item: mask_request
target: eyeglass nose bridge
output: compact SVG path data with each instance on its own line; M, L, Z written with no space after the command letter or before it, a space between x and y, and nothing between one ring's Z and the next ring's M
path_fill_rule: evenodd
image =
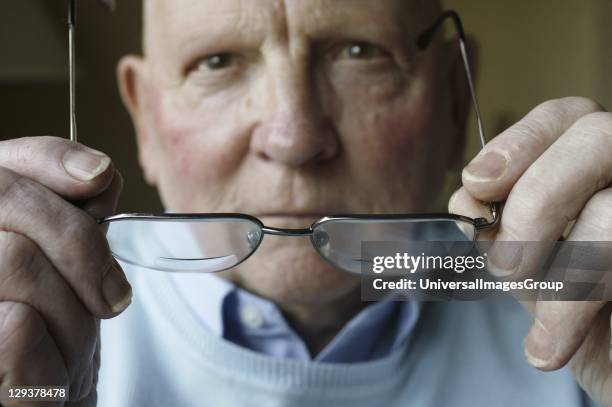
M315 248L319 248L326 245L329 240L329 236L325 231L316 229L314 225L309 228L292 229L286 228L280 228L264 226L261 227L261 230L264 235L266 234L278 236L310 237L310 239Z
M312 228L302 228L298 229L282 228L263 226L261 229L264 234L279 236L310 236L313 232Z

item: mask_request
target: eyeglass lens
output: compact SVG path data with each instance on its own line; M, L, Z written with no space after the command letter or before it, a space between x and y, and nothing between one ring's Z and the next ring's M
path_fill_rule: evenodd
M108 225L107 239L114 256L120 260L134 265L156 270L178 272L218 272L235 266L247 258L259 245L262 235L260 225L250 220L240 219L222 219L188 220L161 220L135 219L115 220ZM133 236L142 236L139 240L134 240Z
M107 239L114 256L124 262L149 269L176 272L193 272L214 273L234 267L246 259L257 249L263 238L262 226L248 219L219 218L198 220L156 219L131 219L115 220L108 225ZM425 240L429 241L474 240L476 232L473 224L459 220L445 219L428 220L420 219L335 219L316 224L310 237L313 246L324 259L341 270L359 274L363 262L361 258L362 242L375 241L407 242ZM134 236L144 237L134 241Z
M362 242L398 242L409 243L415 241L431 241L435 242L458 241L474 241L477 231L472 223L458 220L446 219L429 220L425 219L383 220L360 220L348 219L346 220L336 220L322 223L313 230L312 241L313 245L322 257L336 267L344 271L358 274L362 273L362 263L368 259L362 259Z

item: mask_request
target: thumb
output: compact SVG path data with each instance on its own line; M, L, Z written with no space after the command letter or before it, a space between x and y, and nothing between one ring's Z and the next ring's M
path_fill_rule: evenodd
M491 215L489 204L476 199L469 193L465 187L462 187L453 194L449 200L448 207L449 213L461 215L476 219L477 218L482 218L489 219ZM489 230L484 230L478 234L478 240L487 241L494 240L496 233L496 229Z
M119 171L115 169L112 181L108 187L103 192L97 196L81 203L79 206L86 212L96 219L99 219L114 214L116 210L123 185L123 179Z

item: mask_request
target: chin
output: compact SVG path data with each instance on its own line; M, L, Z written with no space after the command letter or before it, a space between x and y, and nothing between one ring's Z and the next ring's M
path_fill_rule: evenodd
M223 274L229 279L233 281L243 288L263 297L267 298L279 304L292 304L299 305L318 304L335 301L348 295L353 295L360 282L359 276L337 270L320 257L306 238L287 237L283 238L271 237L266 237L257 251L241 265Z

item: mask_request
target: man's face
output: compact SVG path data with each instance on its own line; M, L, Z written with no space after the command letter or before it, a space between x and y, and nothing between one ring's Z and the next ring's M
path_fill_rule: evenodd
M157 186L167 210L185 212L245 212L259 217L266 225L289 228L306 227L321 216L339 213L399 213L431 211L443 178L461 137L466 109L451 90L458 87L453 81L455 66L439 43L424 51L416 50L415 39L436 18L436 10L425 2L394 0L263 0L255 1L175 0L171 2L149 0L146 6L145 59L126 58L119 67L124 96L138 133L140 156L148 181ZM333 269L318 257L307 238L266 236L258 252L242 265L224 274L244 287L282 303L304 303L332 301L357 288L359 280Z

